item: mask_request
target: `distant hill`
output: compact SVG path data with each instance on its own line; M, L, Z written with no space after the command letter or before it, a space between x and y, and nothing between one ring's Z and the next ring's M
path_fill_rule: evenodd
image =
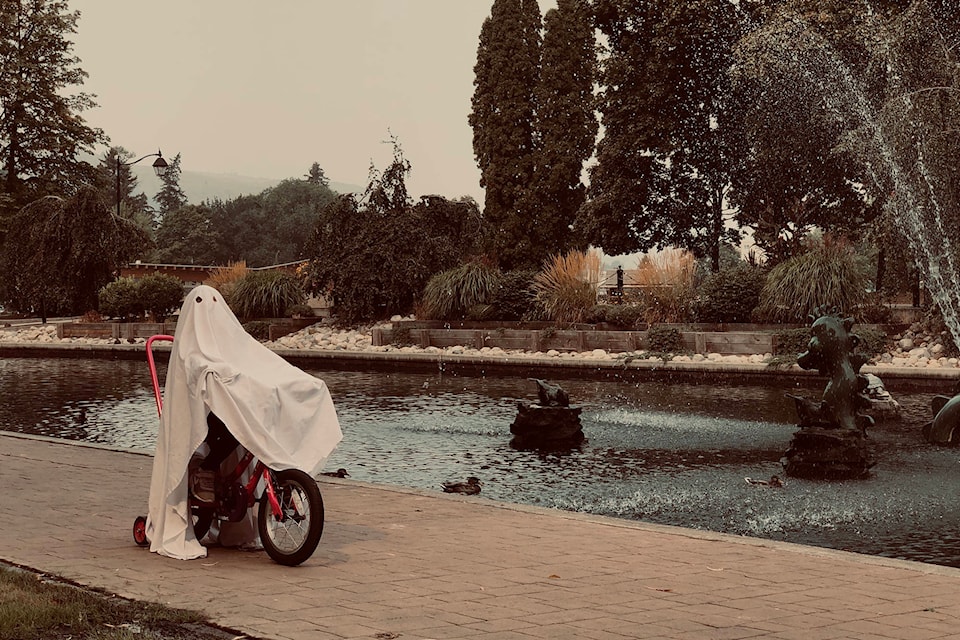
M230 200L242 195L255 195L278 184L281 180L220 173L203 172L184 170L180 177L180 185L191 204L199 204L207 200L218 198L222 200ZM152 199L161 187L160 181L149 164L131 167L137 178L139 190ZM362 192L364 187L345 183L331 182L330 189L341 194Z

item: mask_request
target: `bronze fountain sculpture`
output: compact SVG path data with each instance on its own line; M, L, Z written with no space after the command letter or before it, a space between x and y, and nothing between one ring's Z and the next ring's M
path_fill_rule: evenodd
M853 318L843 318L834 310L828 313L817 308L807 349L798 356L797 362L803 369L815 369L822 375L829 377L820 402L788 394L795 401L800 420L799 428L781 462L788 476L836 479L865 477L874 463L867 446L866 429L873 425L873 418L860 412L870 403L863 393L869 382L859 371L868 358L854 351L862 339L852 331Z

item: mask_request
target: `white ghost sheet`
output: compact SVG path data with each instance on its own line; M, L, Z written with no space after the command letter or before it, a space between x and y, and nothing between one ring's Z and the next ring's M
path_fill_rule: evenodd
M207 554L194 535L188 504L188 462L207 435L206 415L213 411L242 445L272 470L300 469L316 477L342 437L332 398L324 382L293 366L248 335L216 289L201 284L187 295L179 315L166 377L162 417L158 435L150 488L147 534L152 552L182 560L203 557Z

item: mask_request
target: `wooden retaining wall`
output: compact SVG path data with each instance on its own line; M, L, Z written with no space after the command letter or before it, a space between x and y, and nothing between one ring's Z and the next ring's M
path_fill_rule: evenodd
M145 339L154 335L161 334L174 335L176 327L176 322L157 323L139 322L131 323L106 322L102 323L60 323L56 325L58 338L111 338L121 340L140 338ZM317 318L279 318L265 320L269 325L269 339L274 340L285 335L298 331L317 322Z
M57 338L72 338L77 337L126 339L147 338L153 335L162 334L174 335L176 323L57 323Z
M372 337L374 346L390 344L396 339L423 347L439 347L460 346L477 348L492 347L545 352L549 350L582 352L600 349L610 352L624 352L648 349L647 331L624 331L532 329L445 329L403 327L390 329L374 328ZM775 352L776 336L771 332L734 332L681 331L684 350L699 354L716 353L727 355L746 355L771 353Z

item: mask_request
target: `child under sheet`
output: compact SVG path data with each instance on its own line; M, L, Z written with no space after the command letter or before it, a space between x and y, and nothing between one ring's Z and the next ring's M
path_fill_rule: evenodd
M242 446L273 470L300 469L315 478L343 436L332 399L325 383L288 363L247 334L216 288L200 285L187 294L179 315L165 383L163 408L151 478L147 532L151 551L181 560L205 557L207 552L194 535L188 503L188 463L208 435L208 415L213 412ZM247 526L247 540L232 539L233 543L256 543L256 527Z

